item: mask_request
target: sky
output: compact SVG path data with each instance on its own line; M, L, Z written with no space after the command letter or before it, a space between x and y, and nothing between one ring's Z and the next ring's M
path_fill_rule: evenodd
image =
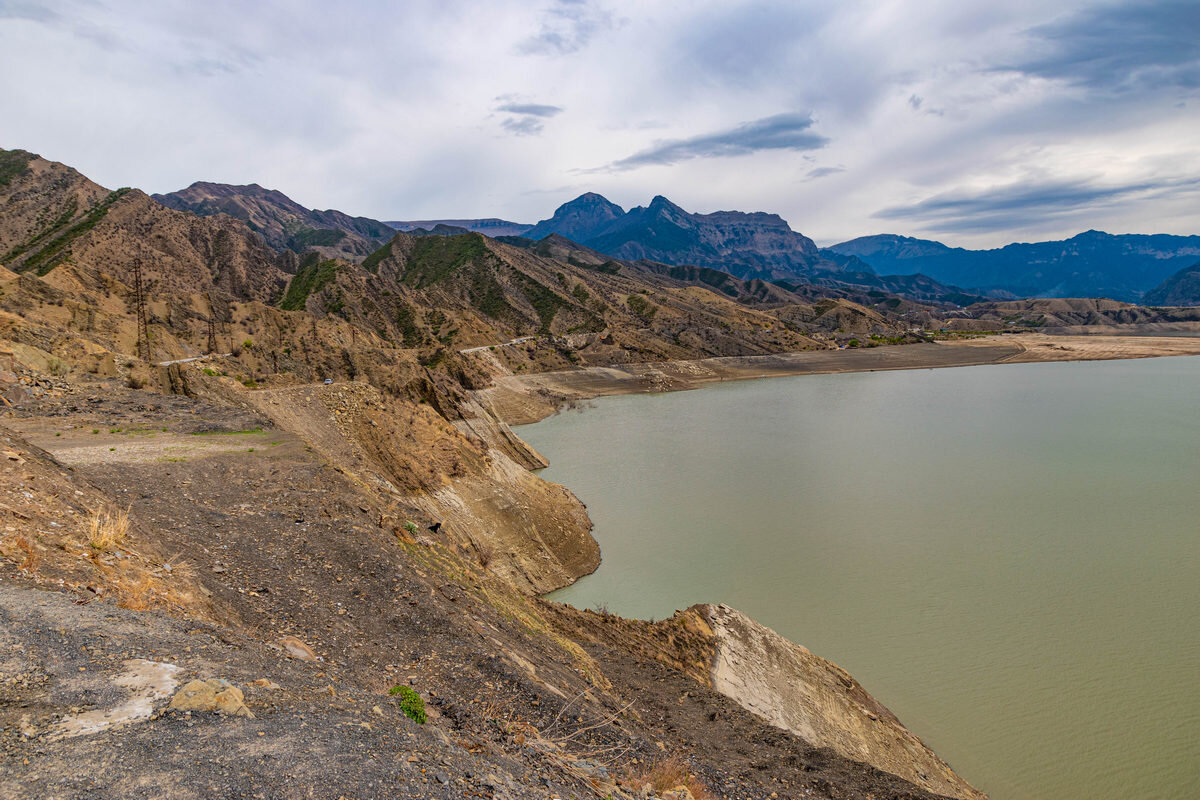
M690 211L773 211L822 245L876 233L900 233L972 248L1066 237L1091 228L1112 232L1200 234L1200 2L1192 0L1114 2L926 0L743 2L696 0L605 0L340 2L137 2L0 0L0 148L23 148L69 164L103 185L166 193L203 180L277 188L304 205L387 220L490 217L533 223L582 192L596 191L628 209L661 194Z

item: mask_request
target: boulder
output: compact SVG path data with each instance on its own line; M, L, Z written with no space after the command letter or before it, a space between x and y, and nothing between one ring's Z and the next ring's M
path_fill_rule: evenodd
M245 704L243 692L225 679L193 680L181 688L173 697L167 710L188 711L208 711L215 712L228 716L237 716L253 718L253 714Z

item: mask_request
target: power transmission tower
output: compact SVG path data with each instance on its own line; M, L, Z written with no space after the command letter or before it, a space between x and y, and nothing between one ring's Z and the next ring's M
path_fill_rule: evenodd
M207 349L210 354L215 353L217 349L216 338L216 327L214 318L210 315L207 321L208 342Z
M145 303L145 294L143 284L141 258L134 260L133 266L134 272L134 287L137 318L137 343L138 357L148 363L151 359L151 354Z

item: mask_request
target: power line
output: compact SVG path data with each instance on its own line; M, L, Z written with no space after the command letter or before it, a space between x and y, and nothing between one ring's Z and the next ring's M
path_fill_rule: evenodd
M142 273L142 263L140 258L135 258L133 263L134 277L134 289L137 318L137 352L140 359L147 362L151 361L151 354L146 311L145 306L145 296Z

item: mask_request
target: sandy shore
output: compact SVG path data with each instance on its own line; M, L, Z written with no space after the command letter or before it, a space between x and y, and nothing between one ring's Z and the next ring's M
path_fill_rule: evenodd
M474 394L501 419L512 425L535 422L553 413L564 403L610 395L687 390L716 382L791 375L933 368L1009 363L1122 359L1200 354L1200 337L1138 336L1065 336L1030 333L907 345L841 350L826 350L768 355L633 364L500 377L493 386Z

